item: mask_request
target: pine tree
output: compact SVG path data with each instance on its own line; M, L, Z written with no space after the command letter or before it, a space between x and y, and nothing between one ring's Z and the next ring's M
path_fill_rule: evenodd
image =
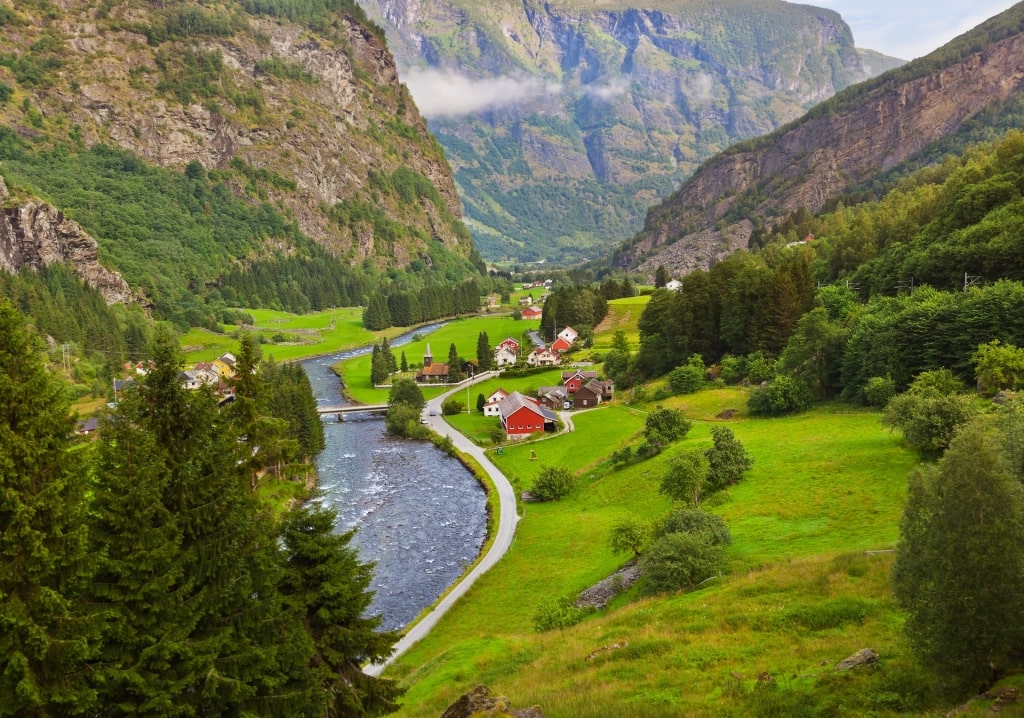
M401 352L400 365L400 370L404 373L408 372L408 364L404 350Z
M449 372L448 376L450 382L457 382L462 380L463 376L461 368L461 363L455 343L451 343L449 350L447 363Z
M483 371L491 369L493 364L493 352L491 348L488 336L486 332L481 332L478 336L477 348L478 370Z
M372 575L372 565L360 563L356 552L350 545L353 532L338 534L334 532L336 517L333 511L314 506L292 510L284 519L282 536L287 556L282 589L293 609L303 616L306 628L314 643L316 652L311 672L320 686L327 705L326 715L349 716L377 716L397 710L395 699L403 692L393 680L369 677L361 668L364 663L381 661L389 655L398 637L397 632L379 631L381 620L379 616L365 617L372 597L369 587Z
M19 315L6 300L0 299L0 716L77 715L95 706L95 694L84 681L84 662L91 658L94 644L90 621L79 610L77 600L91 570L86 523L85 472L81 452L72 450L73 420L69 418L68 403L59 381L47 372L34 338Z
M398 371L398 366L393 352L390 347L388 339L384 337L381 342L381 353L383 356L386 363L388 375Z

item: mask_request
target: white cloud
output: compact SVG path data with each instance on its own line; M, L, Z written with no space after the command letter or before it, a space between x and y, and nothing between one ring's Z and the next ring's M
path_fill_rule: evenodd
M422 114L427 117L459 116L521 104L545 96L556 95L562 92L562 85L552 82L545 82L536 78L515 78L506 76L482 79L474 79L453 71L415 68L403 71L402 76Z
M594 84L586 85L582 88L584 93L590 97L602 100L608 100L625 94L628 89L628 82L623 78L616 78L604 84Z

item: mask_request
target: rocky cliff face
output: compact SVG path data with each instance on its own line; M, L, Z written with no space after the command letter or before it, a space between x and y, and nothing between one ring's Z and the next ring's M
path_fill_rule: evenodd
M473 248L461 220L461 207L449 166L398 76L386 43L364 21L342 12L304 23L247 14L236 4L117 2L60 0L57 13L37 11L34 4L16 3L14 20L0 21L0 41L18 62L0 63L0 82L14 90L14 99L0 104L0 120L23 137L58 140L72 129L82 144L104 143L133 151L151 163L176 169L196 161L209 170L236 170L240 192L247 176L260 177L260 201L271 201L295 219L301 229L337 256L386 269L426 257L433 241L466 258ZM441 201L404 201L387 180L400 167L426 178L437 190ZM400 238L382 237L374 220L340 222L331 218L331 209L340 203L371 205L380 218L404 228ZM37 77L23 71L29 63L43 70Z
M766 139L741 145L708 161L678 191L649 212L643 231L615 256L619 266L638 268L651 273L662 264L678 275L696 268L704 268L736 248L745 247L755 223L767 224L801 207L815 213L833 198L879 172L893 168L940 139L951 135L985 108L1024 92L1024 34L1015 34L962 57L934 72L897 72L841 94L800 121ZM918 61L924 67L934 66L938 60L931 57Z
M455 170L470 224L483 254L489 258L577 260L595 256L638 229L646 208L673 189L704 160L739 139L762 134L800 116L809 107L867 75L847 26L835 12L780 2L673 0L640 6L618 1L591 3L499 0L485 5L462 0L360 0L386 27L397 56L411 69L403 75L418 96ZM446 91L447 102L427 105L421 98Z
M107 270L98 262L98 247L96 241L51 205L34 201L27 201L0 211L0 270L15 273L24 269L37 270L56 263L67 263L73 266L77 275L100 292L108 304L125 303L134 299L131 289L118 273ZM4 205L8 197L8 189L0 178L0 206Z

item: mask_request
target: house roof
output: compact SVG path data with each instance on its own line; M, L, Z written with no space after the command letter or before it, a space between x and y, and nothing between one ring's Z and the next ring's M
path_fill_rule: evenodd
M591 379L591 380L582 385L580 389L584 388L594 393L595 395L599 395L603 393L604 385L603 383L595 379Z
M445 363L433 363L428 366L422 367L419 372L419 376L447 376L449 373L449 366Z
M568 380L574 376L578 376L582 379L595 379L599 374L595 371L583 371L578 369L573 371L562 372L562 378L563 382Z
M541 407L533 400L517 391L514 391L500 401L499 408L502 417L506 417L510 416L521 409L525 408L534 413L542 415Z
M492 392L487 398L488 402L494 401L498 401L504 398L509 395L509 392L500 387Z

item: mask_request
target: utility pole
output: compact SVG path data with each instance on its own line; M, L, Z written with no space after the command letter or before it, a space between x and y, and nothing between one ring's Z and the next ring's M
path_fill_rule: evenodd
M62 353L62 366L68 379L70 380L72 375L71 368L71 358L70 353L71 345L66 343L61 345Z

